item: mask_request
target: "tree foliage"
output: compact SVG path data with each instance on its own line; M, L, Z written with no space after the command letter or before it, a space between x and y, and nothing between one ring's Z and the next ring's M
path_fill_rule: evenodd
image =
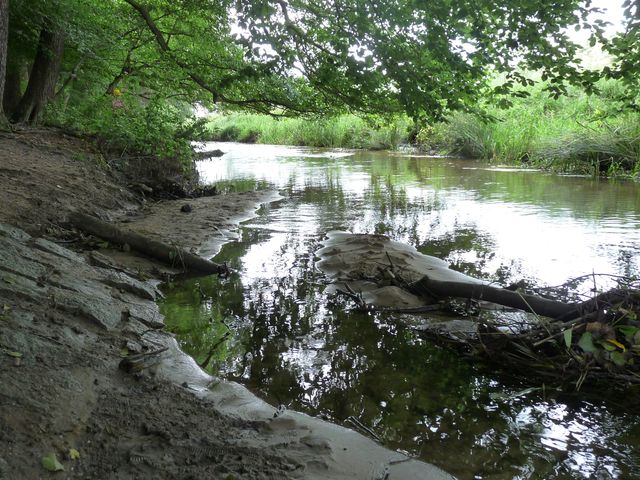
M446 0L435 2L420 0L216 0L10 0L6 88L5 111L20 121L38 121L41 111L21 116L15 96L29 90L39 65L50 73L56 88L33 85L46 101L52 102L53 118L96 123L89 112L119 109L138 112L161 103L186 112L182 106L201 103L209 107L247 109L273 115L315 115L348 111L385 114L405 113L417 120L439 119L450 110L474 110L480 97L494 96L507 102L510 95L522 95L519 86L533 82L520 72L530 70L539 71L550 95L564 94L567 82L591 89L601 73L637 84L640 26L636 4L627 4L628 32L605 45L622 60L603 73L582 70L577 59L578 46L569 39L566 27L590 29L593 40L604 40L602 23L589 23L590 0L511 0L499 3L488 0ZM65 48L57 51L42 41L46 32L62 35ZM488 77L504 72L504 83L489 87Z
M604 67L602 74L607 77L622 80L627 88L625 94L622 98L624 104L636 110L640 110L640 100L638 96L638 87L640 79L640 2L632 0L625 0L623 6L626 20L625 25L625 30L611 40L603 39L605 51L609 52L614 57L614 64L610 67Z
M238 2L240 25L246 27L245 47L261 43L272 45L275 52L267 56L256 48L250 49L254 60L298 70L326 98L363 110L386 111L392 109L405 111L414 118L439 118L446 110L472 109L480 95L487 95L487 74L491 72L507 72L507 82L493 92L497 94L508 93L517 84L530 82L515 68L541 70L553 93L563 93L562 81L577 83L585 79L575 63L578 46L569 40L565 27L569 24L591 29L586 20L590 8L575 1L511 1L498 4L488 0L451 0L439 2L391 0L382 2L330 0L322 1L293 0L289 2L264 0L260 2Z

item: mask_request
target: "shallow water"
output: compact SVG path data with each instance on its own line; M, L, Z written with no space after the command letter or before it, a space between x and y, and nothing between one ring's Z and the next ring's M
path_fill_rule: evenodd
M350 313L344 301L323 294L327 281L314 267L314 253L328 230L384 234L417 247L421 252L443 258L463 272L507 283L525 278L539 285L556 285L584 274L637 275L640 270L640 188L636 184L489 167L474 161L368 152L323 151L260 145L213 144L206 146L229 152L224 157L199 163L202 179L228 190L278 188L284 199L261 209L256 218L242 225L240 241L225 245L215 261L226 261L238 271L228 280L207 277L178 282L165 287L167 298L162 306L170 329L176 331L184 348L200 362L208 361L208 370L242 382L267 400L351 426L348 417L354 417L373 431L385 445L415 454L463 479L614 478L640 478L640 408L637 389L608 396L589 392L578 397L544 387L540 382L506 375L467 361L407 328L395 315ZM598 285L606 286L607 277L595 277Z

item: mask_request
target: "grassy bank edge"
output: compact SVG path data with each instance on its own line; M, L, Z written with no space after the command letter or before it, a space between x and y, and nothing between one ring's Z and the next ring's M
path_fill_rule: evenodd
M486 112L492 121L470 113L451 113L444 122L423 126L416 132L411 120L405 117L388 121L365 119L352 114L320 119L289 118L279 119L263 115L237 113L210 117L206 125L205 139L216 141L377 150L384 149L394 150L409 143L422 152L485 160L495 164L532 167L563 173L640 179L640 113L624 110L619 100L623 88L620 82L610 80L599 83L600 91L597 95L588 95L576 88L569 89L568 94L556 100L549 97L542 84L528 87L528 97L515 99L511 108L503 109L487 106Z

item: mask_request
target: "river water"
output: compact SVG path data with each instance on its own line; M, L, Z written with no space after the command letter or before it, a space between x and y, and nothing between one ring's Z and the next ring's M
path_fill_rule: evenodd
M163 308L169 328L177 334L182 346L213 374L239 381L270 402L352 426L351 416L373 431L384 444L440 466L461 479L489 479L640 478L640 389L611 392L588 390L578 395L560 391L537 380L509 374L508 365L501 371L461 359L458 354L424 338L391 315L351 313L346 302L323 293L328 282L314 266L314 255L327 231L342 230L357 233L381 233L448 261L458 270L505 284L523 279L538 285L557 285L588 273L635 276L640 272L640 186L630 182L553 175L535 171L496 168L474 161L381 152L320 151L290 147L226 144L208 144L206 150L219 148L228 154L199 164L202 180L226 191L276 188L283 199L262 208L256 218L242 224L238 240L224 246L215 261L226 261L238 272L223 280L210 276L166 284ZM607 287L609 277L597 276L582 287Z

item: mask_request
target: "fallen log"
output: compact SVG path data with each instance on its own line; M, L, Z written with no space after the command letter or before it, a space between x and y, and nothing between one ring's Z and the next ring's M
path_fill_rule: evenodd
M153 240L136 233L120 229L111 224L102 221L92 216L78 212L74 212L69 216L69 221L78 228L115 244L126 245L140 253L161 261L171 266L180 268L185 271L192 270L208 273L224 274L228 273L228 268L224 265L217 264L174 245L169 245L159 241Z
M425 275L419 280L408 285L407 289L412 293L420 296L434 298L454 297L481 300L564 321L581 317L586 314L598 310L604 305L614 304L627 296L628 292L615 289L603 293L589 300L579 303L567 303L497 287L493 287L486 284L434 280Z

